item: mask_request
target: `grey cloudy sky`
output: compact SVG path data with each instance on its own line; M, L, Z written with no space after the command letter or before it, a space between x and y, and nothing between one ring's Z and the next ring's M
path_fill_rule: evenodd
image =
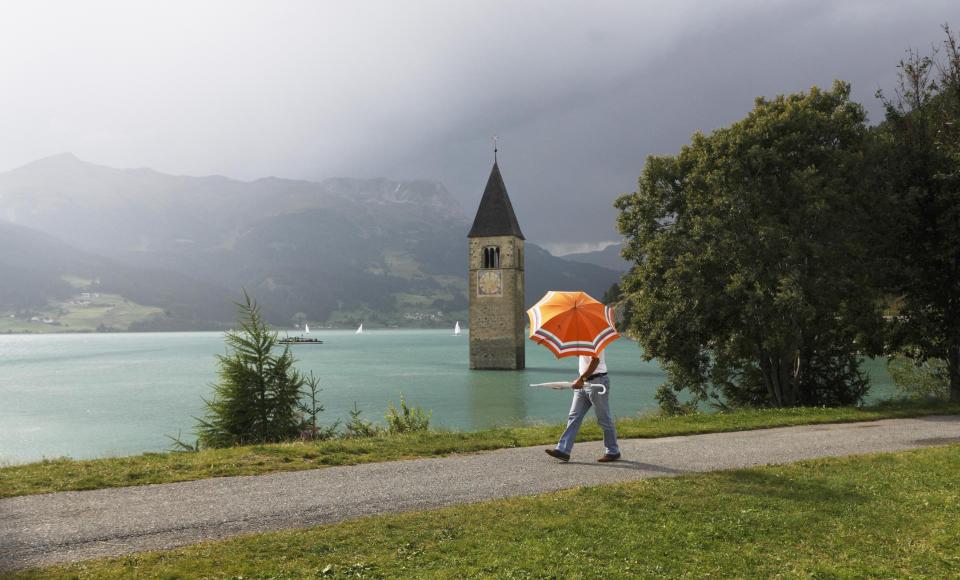
M881 116L874 91L893 86L897 63L909 46L926 50L944 37L940 25L950 21L960 29L960 4L955 0L892 1L840 0L616 1L266 1L50 2L6 1L0 9L0 171L65 150L94 163L193 175L220 174L242 179L276 176L317 180L334 176L440 179L473 215L491 163L490 135L500 135L502 171L526 237L562 253L616 239L612 200L633 188L647 154L675 152L696 129L708 131L741 118L752 106L754 97L801 90L839 78L852 82L854 97L866 105L874 122Z

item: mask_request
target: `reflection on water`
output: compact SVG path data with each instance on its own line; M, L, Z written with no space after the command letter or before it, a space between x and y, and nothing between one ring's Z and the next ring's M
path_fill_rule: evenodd
M168 449L170 442L165 435L181 431L189 439L197 417L203 414L202 397L211 395L210 384L216 380L215 355L225 352L221 333L147 333L141 334L33 335L0 336L0 462L19 462L66 455L79 458ZM570 404L570 392L528 387L532 383L575 379L576 358L557 360L545 349L528 343L526 356L529 367L521 371L468 371L468 337L451 335L448 331L391 330L367 332L359 336L350 331L316 331L325 344L294 346L298 369L313 372L321 379L321 401L326 408L319 420L328 424L346 417L356 401L366 419L382 421L389 401L398 402L401 392L409 403L432 411L435 426L457 429L472 429L534 421L563 422ZM607 349L606 359L611 375L611 409L616 416L630 416L655 409L654 393L665 377L655 362L643 362L636 343L619 339ZM874 380L874 394L888 394L891 389L881 361L868 361L867 370Z

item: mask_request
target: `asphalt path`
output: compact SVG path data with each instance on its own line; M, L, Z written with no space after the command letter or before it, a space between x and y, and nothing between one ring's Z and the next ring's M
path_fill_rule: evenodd
M594 461L602 452L602 442L578 443L570 463L561 463L545 455L543 447L517 448L439 458L378 463L256 476L226 477L179 483L26 496L0 500L0 571L4 571L160 549L244 534L325 524L374 514L422 510L591 485L797 461L814 458L894 451L960 442L960 415L842 424L793 427L740 432L647 439L621 440L623 461L602 464Z

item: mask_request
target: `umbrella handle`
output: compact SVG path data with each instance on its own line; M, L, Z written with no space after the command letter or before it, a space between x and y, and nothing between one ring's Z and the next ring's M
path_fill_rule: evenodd
M601 390L596 394L601 394L601 395L606 393L607 389L605 385L601 383L585 383L583 387L589 387L593 390L599 387Z

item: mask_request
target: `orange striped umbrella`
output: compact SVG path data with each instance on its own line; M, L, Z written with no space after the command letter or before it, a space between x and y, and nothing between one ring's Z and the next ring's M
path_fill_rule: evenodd
M559 358L578 355L597 356L610 343L620 337L614 325L614 312L612 308L604 305L584 292L550 291L537 303L527 311L530 322L530 339L548 348Z

